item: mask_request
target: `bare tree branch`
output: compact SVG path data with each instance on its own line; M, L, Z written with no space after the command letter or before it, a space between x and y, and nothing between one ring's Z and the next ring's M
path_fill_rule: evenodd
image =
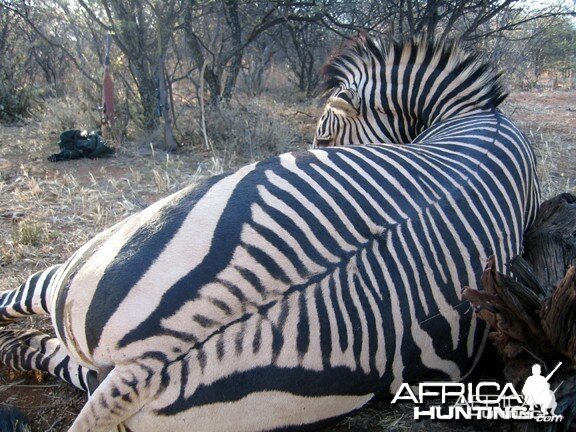
M100 87L100 82L93 77L78 61L76 57L64 46L54 41L44 34L29 17L28 13L19 10L19 9L12 6L12 2L9 3L3 0L0 0L0 6L1 6L14 13L24 20L29 27L43 40L51 46L60 50L61 50L83 75L87 79L92 83Z

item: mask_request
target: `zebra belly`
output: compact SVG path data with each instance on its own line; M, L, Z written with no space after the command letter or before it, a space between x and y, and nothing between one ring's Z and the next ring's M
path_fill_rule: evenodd
M440 287L421 286L421 282L409 281L399 267L393 265L397 258L389 254L394 237L391 233L385 241L374 242L352 257L348 263L315 282L302 287L295 287L259 306L254 306L228 322L224 321L202 328L205 336L201 337L196 327L188 336L174 333L176 329L187 329L191 318L200 311L207 311L210 305L201 298L182 304L177 314L164 322L164 327L120 349L118 339L104 335L95 357L89 357L91 352L78 350L75 354L88 366L107 367L134 361L153 353L162 357L167 365L202 347L211 347L211 351L202 350L204 359L199 366L200 371L210 370L211 365L218 365L218 374L224 366L257 370L262 367L275 366L275 375L280 376L290 369L296 368L302 372L314 371L332 380L344 369L350 372L346 377L352 388L368 382L364 376L371 376L364 393L393 393L402 382L416 382L423 379L458 379L469 370L480 349L485 329L477 329L471 311L454 295L458 290L450 283ZM421 291L433 292L436 302L433 309L423 312L422 307L416 307ZM208 284L199 291L218 299L220 292L214 284ZM132 308L125 322L142 321L139 308ZM69 307L64 315L64 321L74 323L74 307ZM84 328L72 328L67 338L74 345L74 332ZM227 362L226 357L231 353L237 355ZM229 374L236 374L238 369L229 369ZM91 332L89 321L85 330ZM476 267L483 268L480 259ZM221 297L222 302L230 299Z
M237 431L256 432L316 423L342 415L362 406L371 399L378 390L380 377L377 371L363 370L360 359L354 357L353 349L343 352L337 347L327 352L319 346L309 346L307 350L298 350L295 330L298 323L295 316L287 316L285 326L281 328L282 312L290 303L299 299L300 292L289 295L284 304L279 304L230 325L175 361L158 368L157 374L167 377L161 393L157 395L125 424L133 431L182 430L191 425L202 431Z
M247 314L215 331L201 343L189 343L189 350L179 354L169 351L159 353L157 346L166 346L166 336L155 335L142 342L151 350L156 347L156 357L166 359L155 364L155 375L169 377L161 392L125 424L134 432L172 428L177 431L184 425L200 425L202 431L262 431L302 424L313 423L339 416L363 405L376 394L392 392L405 379L431 377L435 370L440 377L459 378L462 359L455 358L454 352L462 355L447 342L446 359L440 357L431 343L436 338L447 340L444 328L437 326L427 328L408 325L411 333L402 334L401 330L409 322L418 323L419 316L399 316L401 299L395 299L395 289L388 290L390 299L380 300L377 287L369 282L381 276L374 274L375 268L364 268L370 261L368 250L334 274L304 288L287 293L281 300ZM470 324L470 315L465 315L464 323ZM103 346L101 352L115 348Z
M166 430L188 430L190 425L194 425L195 430L206 432L245 432L268 431L290 427L317 423L323 420L337 417L350 412L361 407L372 398L373 394L354 396L331 396L305 397L285 392L269 391L249 394L233 403L223 402L191 408L172 416L160 416L147 410L139 412L125 424L134 432L144 432Z

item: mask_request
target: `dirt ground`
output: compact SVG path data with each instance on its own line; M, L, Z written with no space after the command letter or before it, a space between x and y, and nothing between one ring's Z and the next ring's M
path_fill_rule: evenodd
M0 125L0 290L15 288L34 272L64 260L79 246L106 227L185 185L248 161L249 157L227 157L189 146L170 156L156 150L143 157L133 143L120 148L116 157L103 160L82 160L54 164L47 161L46 156L57 151L55 144L57 131L47 130L41 120L32 120L25 125L12 126ZM503 105L503 111L512 117L533 144L539 160L539 170L545 198L561 192L576 192L576 91L514 92ZM39 382L34 375L13 375L2 366L0 370L0 402L20 407L31 418L34 431L65 431L85 401L85 395L67 385L49 377ZM329 428L324 432L404 430L494 430L494 426L487 423L449 424L411 421L412 413L409 407L392 408L385 402L370 405L359 413ZM276 121L293 125L299 137L285 149L306 148L309 144L318 112L316 107L307 113L288 107L280 112ZM32 327L50 332L50 320L30 317L16 324L22 328Z

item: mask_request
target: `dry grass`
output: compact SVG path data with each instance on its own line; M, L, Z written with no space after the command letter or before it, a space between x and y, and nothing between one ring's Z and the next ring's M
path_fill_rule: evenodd
M269 155L306 147L310 144L319 109L308 103L290 103L267 97L233 101L230 107L207 113L207 131L213 150L209 151L204 148L197 109L193 104L181 114L177 135L180 142L186 144L176 154L168 155L155 149L142 156L136 142L119 147L117 156L111 159L70 161L55 164L46 161L46 156L57 151L56 143L60 130L81 125L89 128L92 119L90 110L70 108L71 101L55 102L49 115L24 127L0 127L0 290L16 288L31 273L64 260L77 248L101 230L138 211L157 199L203 178ZM575 125L576 93L550 92L538 94L515 93L503 108L518 124L534 144L538 155L544 194L550 196L562 191L576 192L576 136ZM35 383L28 378L21 382L9 380L5 372L0 372L0 402L8 402L24 408L34 420L35 430L64 431L84 402L84 395L53 379L44 384ZM403 408L391 409L384 403L375 404L327 431L441 430L426 423L413 423L410 411ZM50 328L49 320L35 318L24 320L21 327Z
M537 93L523 92L514 92L504 104L503 111L511 117L526 135L532 144L538 159L539 174L542 187L543 198L546 199L563 192L576 193L576 91L546 91Z

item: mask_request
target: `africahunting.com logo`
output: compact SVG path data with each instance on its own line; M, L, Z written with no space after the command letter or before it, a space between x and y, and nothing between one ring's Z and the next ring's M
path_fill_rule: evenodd
M510 382L503 385L496 382L485 381L474 384L467 384L452 382L425 382L413 387L406 383L402 384L396 393L391 403L410 402L414 404L414 419L451 420L494 420L501 419L524 420L533 420L539 422L559 422L563 420L563 416L555 413L556 405L555 393L559 386L552 390L549 383L549 378L557 371L561 364L560 362L553 371L545 377L541 375L541 368L539 364L532 365L532 375L527 378L519 394Z

